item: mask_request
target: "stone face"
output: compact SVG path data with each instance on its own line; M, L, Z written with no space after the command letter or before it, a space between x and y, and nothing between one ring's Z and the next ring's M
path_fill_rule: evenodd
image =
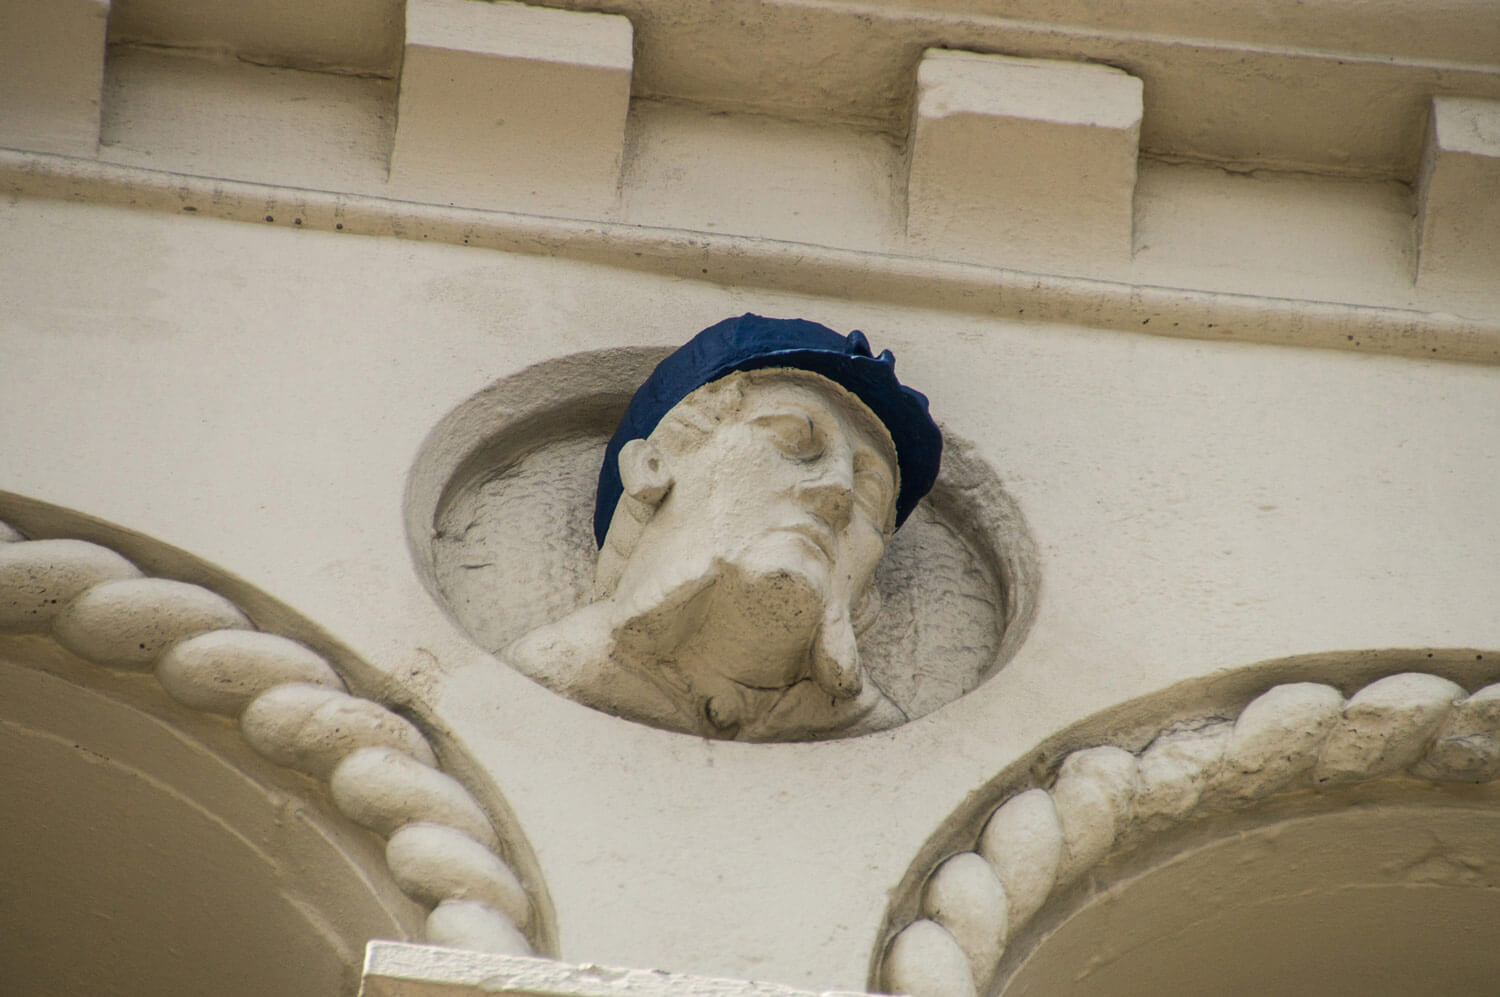
M616 199L633 60L631 23L623 17L549 10L515 3L478 3L467 0L414 0L406 5L407 29L390 178L393 190L459 204L587 215L610 210Z
M906 231L916 243L967 258L1018 266L1040 262L1065 263L1071 255L1119 262L1129 259L1142 101L1141 81L1111 67L930 49L920 64L911 140Z
M624 493L613 511L596 573L595 602L514 642L503 657L551 688L594 708L664 728L732 740L807 740L864 733L899 725L907 718L868 676L856 640L880 610L873 575L895 526L899 469L891 431L853 392L812 371L778 367L730 373L693 390L673 405L647 437L628 440L617 457Z

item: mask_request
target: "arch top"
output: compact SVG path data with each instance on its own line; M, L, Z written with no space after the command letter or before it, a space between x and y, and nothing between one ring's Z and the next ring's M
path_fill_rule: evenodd
M1269 685L1240 707L1162 718L1146 733L1133 727L1122 743L1081 745L1063 754L1042 784L1026 786L1014 774L1045 769L1042 749L1017 764L945 824L919 856L894 896L872 964L871 990L920 996L997 993L1044 935L1039 916L1052 907L1092 892L1099 867L1155 844L1154 861L1169 853L1169 832L1201 826L1214 819L1240 820L1279 805L1283 815L1315 809L1364 786L1409 787L1500 783L1500 683L1483 684L1498 655L1457 650L1420 654L1433 670L1394 671L1348 690L1332 668L1304 667L1329 657L1273 663L1272 674L1324 672L1333 681L1285 681ZM1484 676L1460 685L1461 657ZM1381 659L1414 663L1411 652L1391 653Z
M537 863L507 806L493 791L475 792L443 770L457 748L432 743L418 722L362 694L375 670L286 606L178 550L65 510L0 492L0 650L75 684L94 685L107 697L138 689L150 674L160 695L146 698L231 720L236 737L209 718L182 726L186 740L238 744L234 752L312 777L317 809L348 825L348 842L370 842L378 856L371 871L388 877L381 889L419 913L416 932L430 942L514 954L555 953L556 931ZM156 709L157 719L170 726L184 725L182 713ZM287 785L307 788L296 776Z

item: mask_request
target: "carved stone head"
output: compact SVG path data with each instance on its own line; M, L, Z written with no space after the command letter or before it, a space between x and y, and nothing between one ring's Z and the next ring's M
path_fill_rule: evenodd
M606 453L596 504L596 536L601 546L593 605L524 637L508 651L551 686L600 709L669 728L713 736L761 740L818 738L895 725L905 717L863 673L855 637L878 614L879 598L872 581L885 544L935 479L942 441L926 410L926 398L896 382L891 354L873 357L859 332L844 338L815 323L744 316L710 327L662 363L638 391Z

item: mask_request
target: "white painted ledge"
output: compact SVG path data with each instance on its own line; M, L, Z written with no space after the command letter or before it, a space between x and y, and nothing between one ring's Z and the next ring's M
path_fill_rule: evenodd
M506 995L513 997L856 997L850 992L837 991L812 992L774 984L694 976L660 971L572 964L537 958L484 954L467 951L386 941L371 941L367 947L360 997L458 997L463 994Z

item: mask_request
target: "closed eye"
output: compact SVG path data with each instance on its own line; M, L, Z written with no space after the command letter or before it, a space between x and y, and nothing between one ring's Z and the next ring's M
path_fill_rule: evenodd
M775 413L754 418L751 423L758 431L762 432L783 455L798 461L811 461L821 456L825 448L824 438L809 416L793 413Z

